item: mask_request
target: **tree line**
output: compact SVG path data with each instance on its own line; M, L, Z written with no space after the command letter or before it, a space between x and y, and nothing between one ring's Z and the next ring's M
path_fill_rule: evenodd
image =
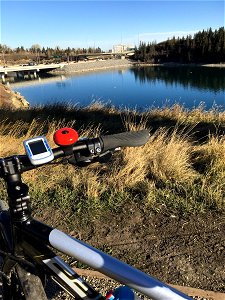
M54 48L48 47L42 47L38 44L34 44L29 48L24 48L24 46L21 46L14 49L11 48L6 45L0 44L0 58L4 63L9 55L10 57L15 59L15 60L23 58L31 58L35 60L36 62L40 62L42 59L63 58L69 60L70 60L70 58L75 56L79 54L98 53L103 53L100 47L77 48L72 48L68 47L64 49L63 49L58 46Z
M136 60L149 63L162 63L166 62L187 63L216 63L225 62L225 30L223 26L217 30L212 31L211 27L207 30L200 31L193 35L194 36L189 35L185 37L172 38L160 43L155 42L149 43L141 42L138 47L135 47L135 53L133 57ZM54 48L48 47L42 47L38 44L34 44L29 48L25 48L22 46L12 49L6 45L0 44L0 53L1 57L0 59L4 61L6 55L12 54L16 57L28 55L33 56L38 62L42 58L48 59L60 57L69 60L79 54L98 53L103 53L102 49L99 47L77 48L72 48L68 47L63 49L58 46Z
M54 48L48 47L42 47L38 44L33 45L29 48L24 48L24 46L21 46L14 49L10 48L9 46L0 44L0 53L10 54L13 53L28 53L33 54L38 52L38 53L46 55L66 55L67 53L72 54L70 53L77 54L96 53L101 53L102 51L100 47L94 48L96 47L80 48L72 48L68 47L64 49L63 49L58 46Z
M144 62L161 63L165 62L188 63L216 63L225 62L225 31L223 26L217 30L210 29L197 32L194 36L188 35L187 37L177 38L174 37L164 42L158 43L155 42L151 43L147 43L141 42L139 46L135 48L135 54L134 59Z

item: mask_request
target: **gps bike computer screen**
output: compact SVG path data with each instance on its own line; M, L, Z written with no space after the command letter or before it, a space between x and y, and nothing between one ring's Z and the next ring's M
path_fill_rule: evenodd
M37 137L29 139L23 142L27 155L33 165L38 165L43 164L49 162L54 159L54 156L52 151L45 137L43 136L41 137Z
M40 139L40 140L32 142L29 143L29 146L31 151L33 155L36 155L42 153L47 152L47 150L42 139Z

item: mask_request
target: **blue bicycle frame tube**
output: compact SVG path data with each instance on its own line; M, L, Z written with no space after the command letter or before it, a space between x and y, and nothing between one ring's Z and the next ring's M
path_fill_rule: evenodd
M135 290L140 292L156 300L191 300L192 298L150 276L124 263L85 243L73 238L59 230L53 229L49 235L49 242L51 246L60 251L70 256L75 257L79 261L93 268L123 284L124 284Z

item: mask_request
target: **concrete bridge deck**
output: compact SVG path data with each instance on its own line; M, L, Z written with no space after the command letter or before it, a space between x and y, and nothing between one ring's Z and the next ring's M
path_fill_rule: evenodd
M40 65L35 65L31 66L27 65L28 66L18 66L0 67L0 74L7 74L13 72L33 71L39 72L41 70L53 70L58 68L62 68L65 64L38 64Z
M14 66L4 67L0 67L0 74L3 84L5 81L5 77L6 77L11 74L15 74L15 72L17 76L20 74L33 74L35 78L36 77L38 72L47 72L51 71L55 69L61 68L66 64L61 64L49 64L45 65L45 64L34 65L30 66L31 65L21 66L17 66L19 65Z

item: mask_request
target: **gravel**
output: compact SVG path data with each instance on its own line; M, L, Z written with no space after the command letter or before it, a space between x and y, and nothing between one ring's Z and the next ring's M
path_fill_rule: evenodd
M112 290L120 286L120 284L115 281L111 279L96 278L94 277L86 276L82 276L82 278L86 281L93 287L97 290L101 291L101 294L104 295L110 290ZM51 282L48 286L48 290L47 295L49 300L70 300L74 299L73 297L65 293L63 290L59 289L57 285L53 282ZM137 293L137 295L139 299L146 300L153 300L150 298ZM200 300L213 300L216 298L206 298L195 296L197 297L193 297L193 299Z
M107 60L103 60L97 61L99 60L92 61L88 61L73 63L69 63L65 65L62 69L58 69L52 72L55 73L59 74L76 73L88 72L92 71L108 69L122 67L129 67L133 65L129 60L125 59L111 59Z

